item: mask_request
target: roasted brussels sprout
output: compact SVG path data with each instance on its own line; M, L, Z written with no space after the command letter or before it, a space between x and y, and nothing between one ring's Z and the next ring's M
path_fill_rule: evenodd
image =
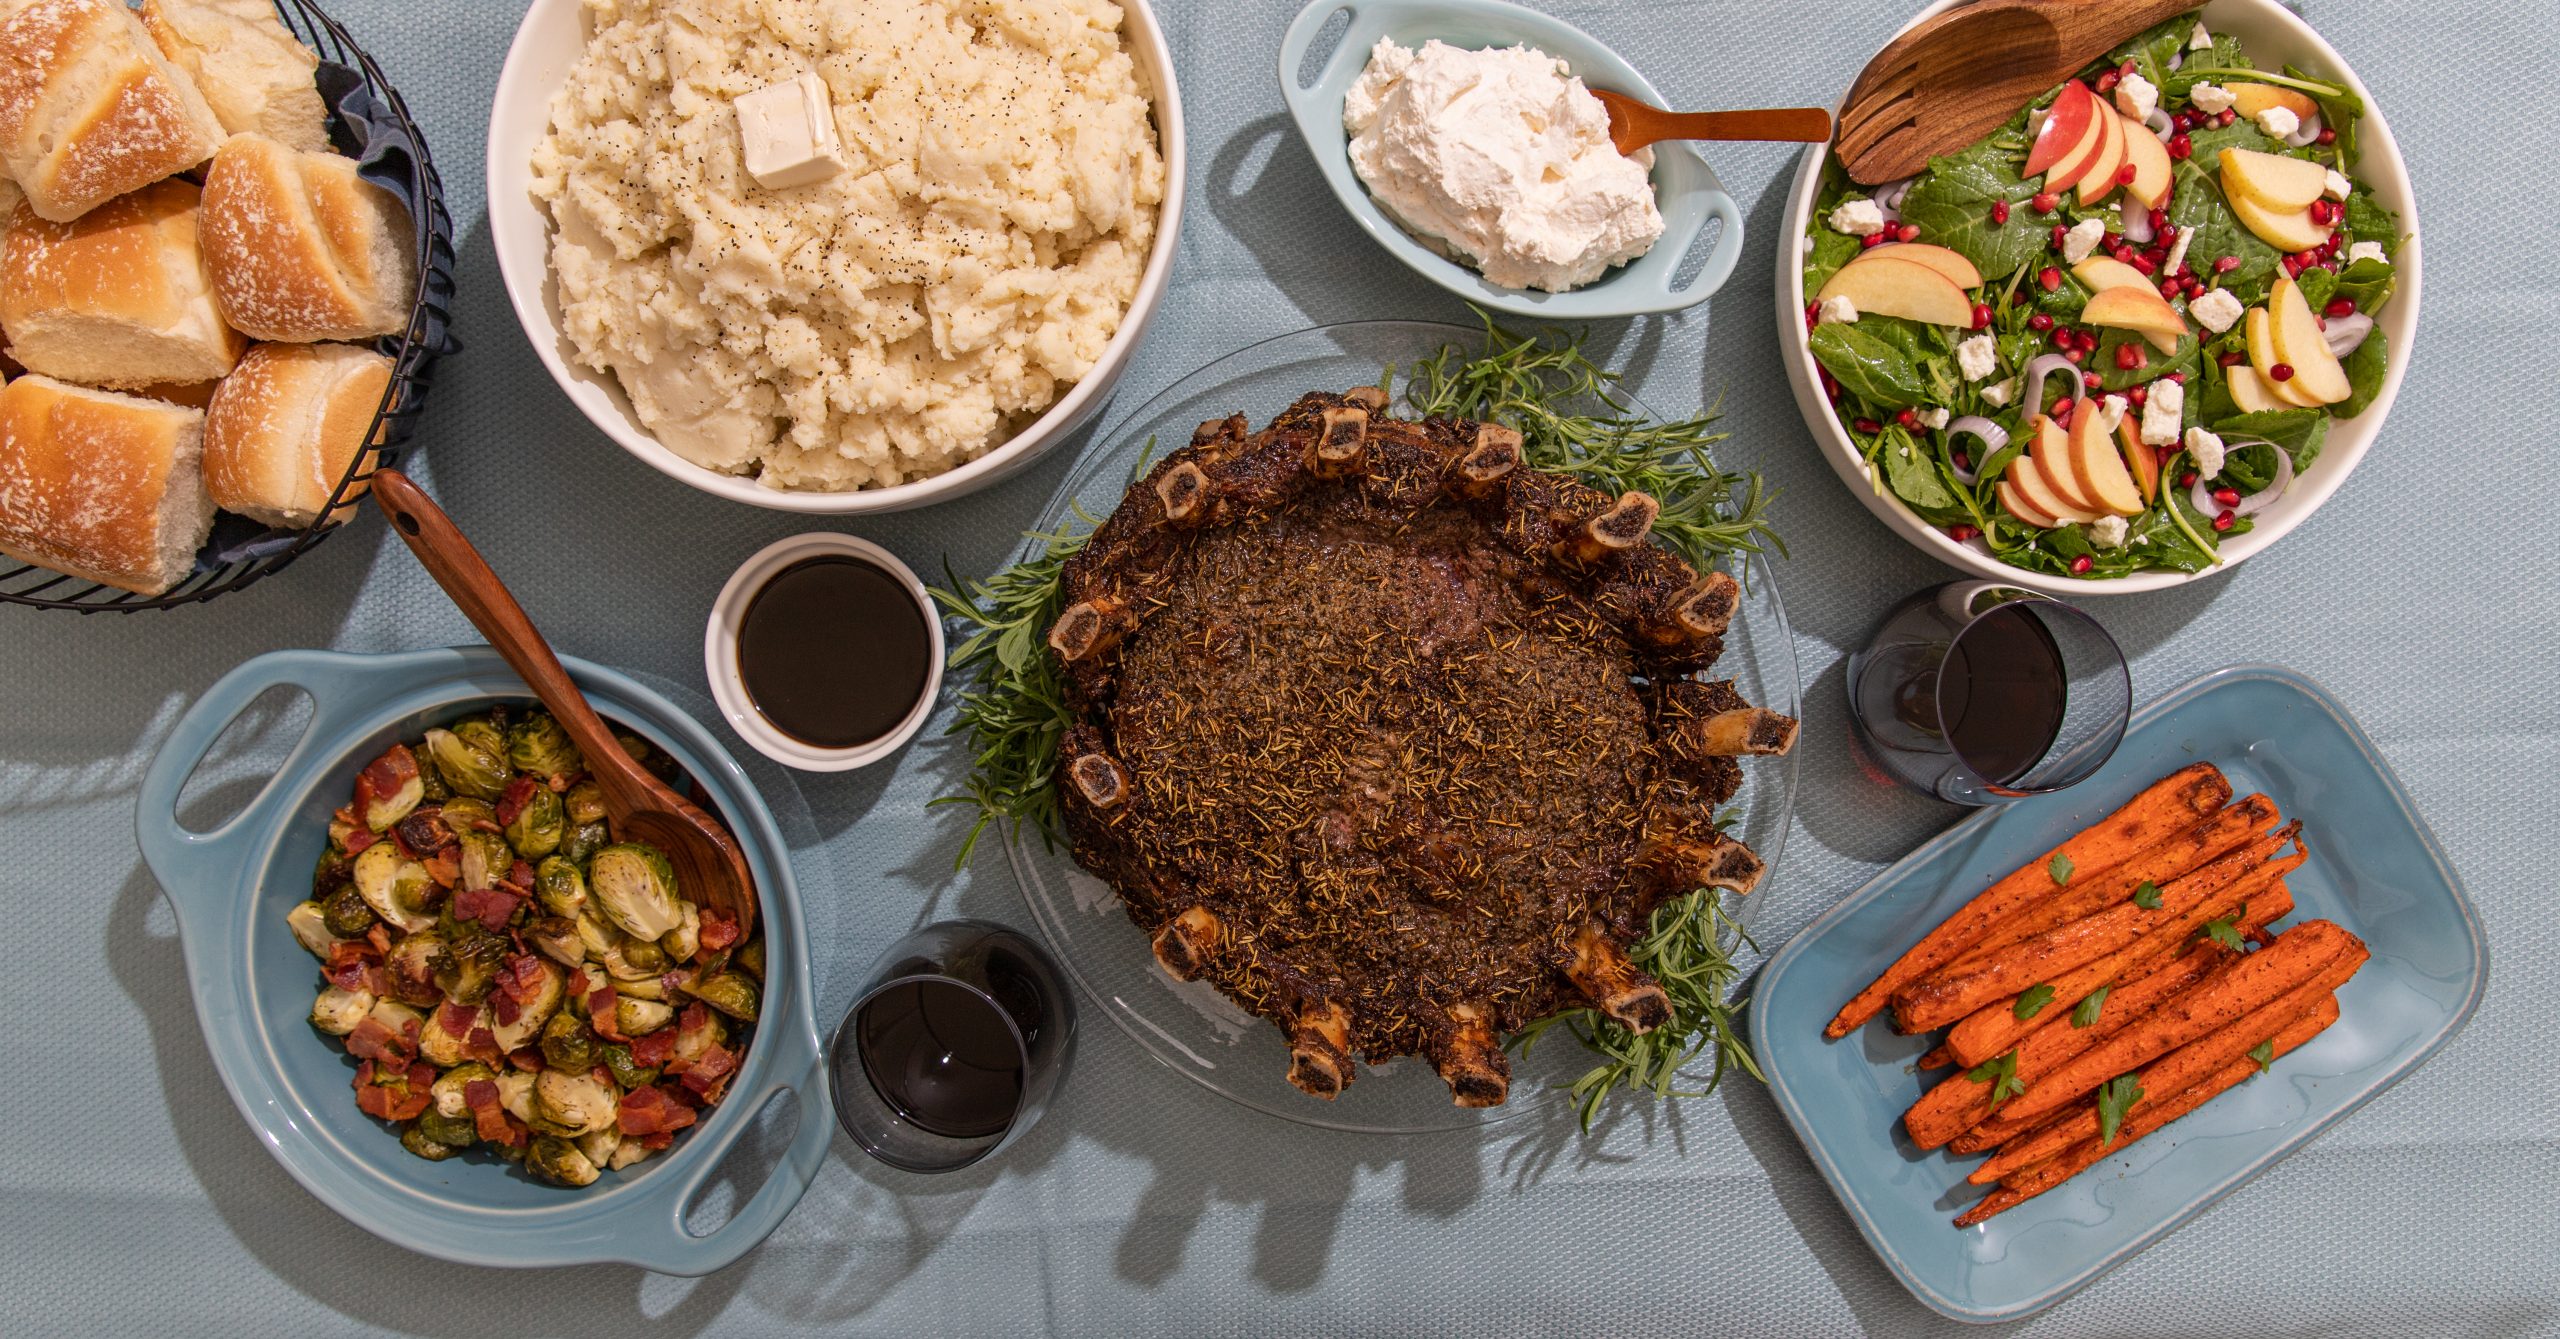
M655 1152L639 1139L624 1139L619 1143L609 1163L609 1169L618 1171L625 1169L649 1158Z
M761 981L765 973L765 947L763 939L759 936L749 940L735 950L731 958L731 967L749 972Z
M657 1030L673 1020L675 1011L670 1004L621 994L617 989L615 1016L615 1030L626 1036L637 1037Z
M471 1114L464 1090L471 1081L494 1081L496 1076L490 1068L476 1061L466 1061L446 1071L431 1085L432 1110L448 1118L469 1119Z
M466 1109L460 1116L448 1116L436 1106L431 1106L416 1118L416 1129L426 1137L452 1149L465 1149L478 1142L476 1123Z
M486 1011L475 1005L470 1008L468 1019L456 1030L447 1026L448 1009L437 1008L429 1012L419 1039L419 1056L440 1068L461 1064L465 1060L469 1034L474 1029L487 1024Z
M666 971L671 965L665 953L655 943L626 937L616 937L611 947L601 957L609 974L623 978L654 977ZM658 994L648 998L661 998Z
M578 1137L575 1142L589 1162L600 1169L607 1167L623 1141L623 1137L616 1125L609 1123L603 1128Z
M487 999L498 970L512 947L508 940L471 926L456 926L455 934L435 961L433 978L438 989L446 996L459 1003L478 1004Z
M430 931L412 934L394 943L385 958L384 969L390 992L398 998L422 1006L433 1006L443 994L436 983L436 975L446 954L446 943L440 934Z
M684 992L702 1000L713 1008L742 1022L756 1022L760 1003L760 992L753 978L737 971L724 971L704 979L689 981L683 986Z
M587 1134L615 1123L619 1104L619 1091L584 1070L547 1069L537 1076L533 1096L534 1120L530 1122L536 1129L571 1137Z
M495 809L491 804L480 799L467 797L456 797L441 804L438 816L448 831L457 836L463 832L480 828L483 823L495 826Z
M320 990L310 1014L310 1020L316 1028L331 1035L343 1036L349 1033L370 1013L376 1002L374 995L362 990L351 990L332 984Z
M554 916L575 920L588 906L587 882L574 862L556 855L542 860L536 868L536 892L544 907Z
M437 769L431 764L420 767L420 779L422 790L421 804L440 804L452 797L452 792Z
M502 835L475 830L458 834L460 844L457 889L489 889L506 877L515 862L515 855Z
M546 1065L554 1069L584 1073L598 1063L599 1040L586 1024L565 1009L554 1015L545 1026L541 1035L540 1046Z
M509 1069L496 1075L494 1081L498 1087L500 1104L505 1111L520 1121L531 1124L533 1115L532 1101L535 1076L518 1070Z
M726 1020L718 1011L708 1011L700 1026L680 1028L673 1049L673 1055L686 1061L688 1065L700 1059L712 1045L725 1045L729 1035Z
M619 1085L627 1089L637 1089L655 1083L660 1075L658 1067L640 1067L628 1046L617 1043L608 1043L601 1048L601 1061Z
M528 860L538 860L555 852L562 843L566 826L564 813L560 797L547 789L536 788L527 798L513 821L505 827L505 837L520 856Z
M311 887L311 896L325 905L335 893L351 886L353 859L334 844L324 850L315 863Z
M592 860L595 853L611 843L609 824L600 821L572 826L567 832L557 853L561 856L582 865Z
M411 934L431 928L436 920L423 904L434 884L424 867L402 856L393 843L383 842L370 846L356 858L353 874L355 886L372 913L396 929Z
M546 1180L569 1187L582 1187L592 1184L599 1177L599 1170L570 1139L545 1134L534 1136L525 1154L525 1166L528 1171Z
M575 827L605 822L606 808L601 788L594 781L582 781L569 788L563 797L564 812L568 822Z
M601 963L607 955L616 951L617 935L611 927L595 915L591 906L589 912L576 918L576 929L585 951L585 956Z
M632 842L608 846L594 855L588 871L589 890L606 917L633 939L653 942L681 924L682 915L675 874L666 857L654 848Z
M340 885L321 902L323 922L330 932L342 939L363 937L378 920L351 881Z
M584 946L577 932L575 921L553 916L534 919L523 928L522 934L527 946L565 967L578 967L584 959Z
M425 740L429 760L454 794L492 801L501 796L512 777L499 747L493 747L488 741L496 732L484 722L466 722L452 730L427 730Z
M441 1161L454 1155L457 1149L430 1136L416 1120L401 1129L400 1142L403 1148L415 1155L430 1161Z
M700 921L698 908L692 902L684 902L681 909L681 921L677 928L660 937L658 945L669 958L677 962L688 962L695 958L700 949Z
M506 734L506 759L518 770L545 779L575 774L585 770L583 759L563 728L549 713L536 711L511 727Z
M396 831L399 839L412 852L423 856L431 856L454 844L455 834L440 808L426 808L412 814L401 822Z
M339 938L327 927L325 912L318 902L304 901L291 908L286 915L287 924L297 941L308 951L325 962L330 958Z
M395 1036L402 1037L416 1036L423 1030L425 1015L421 1010L394 1000L377 999L367 1015Z
M376 834L386 832L411 814L424 798L424 788L418 759L406 745L394 744L365 769L359 780L357 791L363 823Z
M533 1042L554 1014L559 1011L565 991L566 974L559 966L537 957L531 960L541 969L542 975L532 998L520 1001L520 1008L514 1023L499 1023L492 1029L500 1051L511 1053Z

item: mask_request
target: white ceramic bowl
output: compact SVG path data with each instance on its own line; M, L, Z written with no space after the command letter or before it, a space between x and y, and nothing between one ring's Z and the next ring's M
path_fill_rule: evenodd
M548 218L530 194L530 158L549 125L549 102L585 48L583 0L531 0L499 77L488 128L487 183L491 230L504 285L529 343L564 393L598 428L645 464L706 493L761 507L810 514L866 514L906 510L974 492L1012 475L1082 426L1104 406L1165 295L1180 230L1186 179L1185 139L1174 65L1161 25L1147 0L1121 0L1126 47L1151 86L1166 183L1156 234L1134 300L1115 335L1089 374L1024 430L974 460L928 479L889 487L846 492L790 492L696 465L669 450L640 422L615 378L572 364L548 264Z
M1960 542L1920 519L1869 477L1864 460L1823 395L1803 318L1805 302L1800 246L1817 193L1829 146L1811 147L1803 157L1790 193L1777 260L1777 309L1786 367L1802 415L1826 458L1850 490L1896 533L1939 560L1974 574L2066 598L2156 591L2229 570L2272 545L2308 519L2343 483L2378 437L2413 355L2422 288L2421 235L2412 185L2395 139L2375 97L2336 51L2297 16L2273 0L2214 0L2202 8L2207 27L2238 36L2254 63L2268 69L2289 63L2345 83L2364 103L2367 113L2358 126L2363 152L2356 174L2399 217L2408 237L2395 256L2398 289L2376 322L2389 341L2390 360L2382 388L2370 406L2356 418L2334 420L2319 458L2277 504L2258 514L2251 532L2221 544L2222 566L2193 574L2156 570L2108 580L2077 580L2031 572L1999 562L1978 541ZM1959 0L1939 0L1913 17L1913 25L1950 7Z
M733 731L762 754L794 769L816 772L843 772L866 766L895 754L914 738L930 716L939 696L946 651L941 619L923 583L911 569L889 550L857 536L815 531L780 540L751 556L728 580L714 603L707 622L704 648L706 676L717 707ZM856 747L836 749L816 747L778 730L755 706L739 667L738 638L750 602L775 575L804 559L826 556L851 557L879 568L897 580L919 606L929 636L928 675L917 701L890 734Z

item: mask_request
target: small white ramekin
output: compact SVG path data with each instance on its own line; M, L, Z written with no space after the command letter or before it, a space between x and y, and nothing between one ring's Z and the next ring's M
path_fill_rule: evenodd
M811 772L841 772L860 768L895 754L915 737L935 709L942 680L945 644L941 621L918 575L889 550L853 535L814 531L780 540L753 555L732 574L712 606L704 642L705 670L713 698L731 729L762 754L789 767ZM805 559L823 556L851 557L873 564L896 578L916 602L929 633L929 671L921 696L892 733L858 747L834 749L816 747L779 731L756 707L741 674L738 652L740 630L751 600L777 573Z

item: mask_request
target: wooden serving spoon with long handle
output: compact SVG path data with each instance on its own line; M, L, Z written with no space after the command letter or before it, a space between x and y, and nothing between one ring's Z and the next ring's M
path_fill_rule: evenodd
M2137 33L2193 8L2193 0L1972 0L1914 27L1879 52L1852 86L1839 115L1838 154L1852 180L1869 186L1913 176L1931 159L1967 147L1997 129L2026 102L2067 79L2072 73Z
M617 840L644 843L664 853L675 872L681 895L729 915L738 925L740 943L754 930L756 902L752 878L736 840L718 821L666 785L625 752L512 595L442 509L401 472L385 469L372 477L372 496L393 527L432 577L556 719L579 750L604 799L610 829Z
M1607 110L1613 144L1621 154L1630 154L1653 143L1670 140L1822 142L1830 138L1832 127L1829 112L1816 108L1763 109L1684 113L1667 111L1614 91L1591 89Z

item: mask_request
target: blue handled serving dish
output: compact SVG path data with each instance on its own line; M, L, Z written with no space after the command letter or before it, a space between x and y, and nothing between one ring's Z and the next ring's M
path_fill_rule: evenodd
M1287 28L1277 57L1281 94L1328 185L1352 217L1374 240L1431 282L1483 308L1558 320L1608 319L1684 309L1712 296L1728 277L1742 248L1743 213L1701 156L1685 142L1656 143L1652 178L1666 230L1647 254L1582 288L1555 294L1496 286L1475 270L1434 252L1391 220L1371 197L1350 163L1349 140L1342 122L1344 98L1382 37L1413 48L1432 38L1470 50L1524 44L1563 60L1587 86L1624 93L1661 107L1665 100L1635 68L1600 41L1553 17L1499 0L1313 0ZM1680 283L1680 270L1711 222L1722 225L1697 273ZM1305 69L1335 14L1348 14L1348 24L1314 71Z
M389 745L491 704L530 702L530 692L490 649L473 647L377 657L290 650L254 658L214 684L181 720L145 775L138 804L140 849L176 912L194 999L209 1048L234 1103L275 1157L306 1189L353 1222L396 1244L457 1263L517 1267L622 1262L672 1274L701 1275L726 1266L764 1239L799 1200L826 1154L834 1123L827 1115L803 921L782 839L767 808L740 768L701 727L658 694L611 670L564 657L568 670L603 716L661 746L684 766L740 840L757 887L768 962L762 1015L729 1096L667 1152L576 1191L538 1183L506 1163L460 1158L431 1163L403 1151L392 1128L358 1111L351 1090L354 1061L306 1021L319 980L315 962L285 927L284 912L305 897L332 811L346 801L356 772ZM186 832L175 817L182 787L229 723L269 688L297 688L311 699L311 723L262 792L234 817L208 833ZM797 1099L797 1127L789 1147L760 1188L718 1229L696 1236L684 1225L686 1210L763 1108L787 1094Z

